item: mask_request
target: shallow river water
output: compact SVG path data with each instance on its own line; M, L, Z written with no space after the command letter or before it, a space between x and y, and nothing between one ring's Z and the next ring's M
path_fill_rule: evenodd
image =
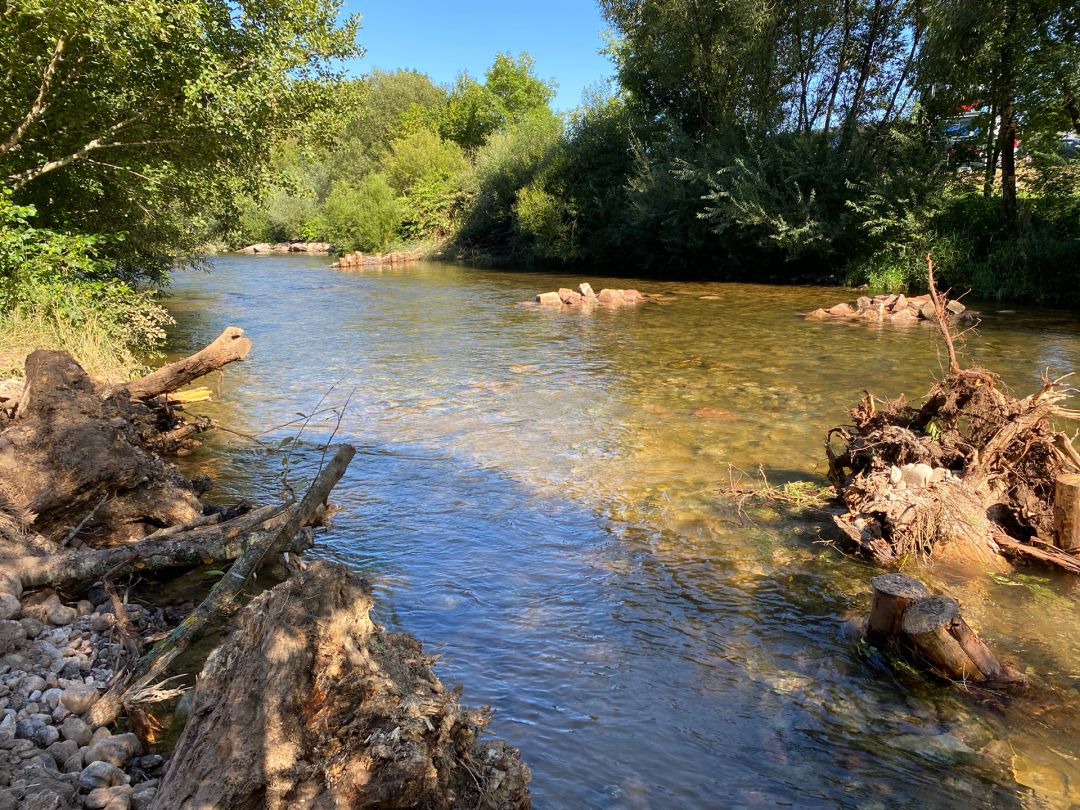
M873 567L844 557L818 541L817 527L756 508L742 515L728 492L734 468L755 475L760 464L771 483L822 478L824 434L867 389L881 396L922 395L940 364L930 330L802 321L795 313L855 297L837 288L672 283L487 271L430 263L393 271L342 272L312 257L221 257L210 274L178 273L171 292L174 352L190 352L235 323L255 341L251 359L225 370L214 402L197 406L227 427L274 445L298 431L297 414L333 406L309 422L288 467L293 481L309 475L332 431L361 450L333 498L345 508L319 540L319 554L345 562L375 582L380 622L415 633L438 659L437 672L446 684L464 684L463 702L493 707L492 731L520 748L532 771L537 808L908 807L1067 807L1080 805L1080 635L1076 631L1077 584L1034 569L1010 575L936 570L925 578L962 600L967 617L992 646L1041 679L1039 698L1002 709L979 706L946 689L885 675L860 653L852 626L866 610ZM1080 365L1080 321L1065 313L1031 310L999 315L991 305L967 350L1019 391L1034 389L1044 368L1061 373ZM238 435L219 433L186 464L214 475L218 499L275 498L281 489L283 458ZM667 302L587 313L520 306L538 292L584 282L671 294Z

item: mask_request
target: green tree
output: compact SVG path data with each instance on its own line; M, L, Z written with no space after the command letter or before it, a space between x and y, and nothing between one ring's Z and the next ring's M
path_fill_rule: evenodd
M386 250L395 238L402 219L402 211L393 191L384 176L380 174L373 174L363 178L355 187L343 181L335 181L321 209L322 232L339 250L346 251L380 252Z
M0 45L6 82L0 109L0 173L15 190L18 201L36 204L44 223L87 232L126 232L127 238L108 247L107 253L118 260L118 272L133 276L164 270L173 255L194 250L205 234L206 213L230 204L238 185L254 188L262 182L271 144L283 133L331 101L338 60L358 54L356 18L339 18L338 0L125 0L19 0L0 13Z

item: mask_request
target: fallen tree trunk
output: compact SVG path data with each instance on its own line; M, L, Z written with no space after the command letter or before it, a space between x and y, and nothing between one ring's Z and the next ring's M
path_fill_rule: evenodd
M2 560L4 570L16 576L27 590L47 585L61 589L76 590L105 576L131 569L150 571L180 567L193 567L212 562L236 559L252 544L254 532L269 537L274 525L274 518L280 516L283 508L266 506L224 523L194 528L122 546L97 550L84 549L45 556L26 556Z
M107 725L114 721L122 707L138 703L141 692L164 673L170 663L188 647L205 626L232 606L241 589L267 559L286 550L289 544L304 526L308 525L327 501L331 491L344 474L356 451L351 445L341 445L328 465L321 471L298 506L290 510L282 526L273 532L252 540L227 573L216 583L202 603L172 632L139 660L129 678L112 686L109 691L90 711L92 725Z
M243 330L237 327L227 327L217 339L200 351L182 360L166 365L147 375L123 387L133 400L146 400L177 389L232 362L244 360L252 348L252 342L244 336Z
M195 688L192 712L157 792L154 810L191 810L204 807L259 807L275 810L334 807L524 810L532 805L527 786L530 775L515 749L497 740L479 738L487 720L481 712L464 709L436 678L419 643L409 635L387 632L370 620L371 596L368 584L339 565L319 562L256 598L238 615L234 632L209 657Z

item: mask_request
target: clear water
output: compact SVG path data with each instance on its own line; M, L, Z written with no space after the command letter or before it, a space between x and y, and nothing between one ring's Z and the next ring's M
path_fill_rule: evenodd
M290 465L294 481L310 473L332 431L361 450L334 497L344 508L320 541L320 554L345 562L377 583L379 620L423 639L444 682L464 684L463 701L494 708L493 732L519 747L534 773L534 801L539 808L816 807L1070 807L1080 803L1079 635L1075 633L1077 583L1036 570L998 579L983 571L931 571L924 578L961 599L970 621L996 649L1043 680L1038 698L1000 710L984 709L946 689L888 677L859 655L854 625L868 607L868 581L878 572L819 543L816 526L760 510L742 517L727 492L732 466L780 482L823 475L823 435L866 389L883 396L923 394L940 363L931 331L804 321L795 314L854 296L837 288L670 283L486 271L428 263L394 271L341 272L312 257L222 257L211 274L181 273L172 287L173 350L187 353L232 324L243 326L256 345L249 361L225 370L215 402L196 407L232 429L276 444L299 427L274 428L323 405L348 407L312 420ZM1030 310L998 315L990 308L968 351L1020 391L1035 387L1044 368L1062 372L1080 364L1080 321L1068 313ZM239 436L220 432L186 464L215 476L219 499L277 497L282 458ZM669 294L666 302L586 313L520 306L538 292L583 282Z

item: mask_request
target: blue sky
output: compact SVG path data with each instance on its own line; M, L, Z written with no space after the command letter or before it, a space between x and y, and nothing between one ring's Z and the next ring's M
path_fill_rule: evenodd
M363 73L374 67L385 69L412 68L427 73L438 83L450 83L464 68L480 80L497 53L527 51L535 58L538 77L557 80L559 87L553 106L565 110L579 105L583 89L614 74L609 60L597 52L603 45L602 33L607 27L594 0L546 0L542 2L483 0L345 0L346 11L360 13L363 18L360 41L367 51L363 59L351 66L354 72Z

